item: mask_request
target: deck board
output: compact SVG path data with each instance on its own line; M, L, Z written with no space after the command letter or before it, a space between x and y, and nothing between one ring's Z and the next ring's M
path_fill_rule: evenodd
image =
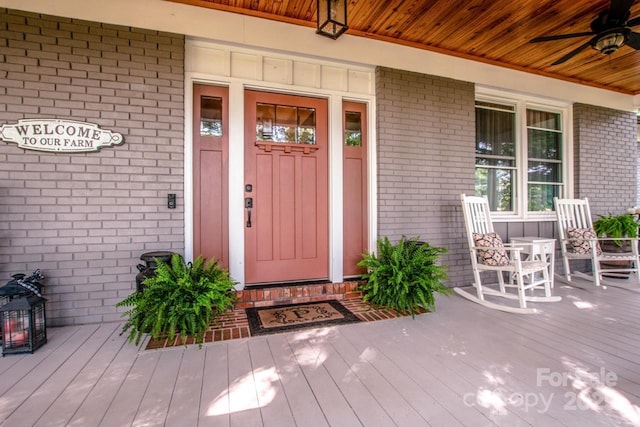
M401 389L396 389L391 381L384 375L370 362L369 358L374 356L375 350L369 347L362 350L355 348L342 334L338 334L331 345L345 362L351 367L351 371L362 383L385 411L396 425L425 425L426 421L405 398L402 392L403 384Z
M2 405L0 405L0 419L19 423L19 420L12 418L13 413L20 408L31 408L31 405L26 403L33 397L37 400L37 392L40 387L56 373L68 358L74 354L81 346L100 326L94 325L90 327L78 329L76 333L72 335L58 347L53 347L51 353L47 355L37 365L23 375L23 377L2 395ZM2 376L12 377L13 371L11 370ZM29 358L24 358L27 364L31 365ZM7 425L18 425L9 423Z
M324 364L343 395L345 396L361 422L365 426L389 426L396 425L393 420L386 411L379 403L367 387L358 377L352 367L343 359L335 348L331 345L326 345L324 350L326 354L326 358ZM331 344L335 338L331 337L329 341Z
M289 407L294 420L297 426L321 427L328 426L326 419L315 397L314 392L306 379L302 370L295 357L292 349L287 339L287 334L274 335L267 338L274 362L274 367L280 379L285 394L289 403ZM307 336L304 331L301 336Z
M78 349L29 399L29 404L22 407L18 410L7 420L7 424L12 425L18 420L26 425L57 426L64 426L68 423L70 415L66 409L79 399L83 399L89 389L95 384L105 362L113 357L113 352L119 350L123 345L121 340L110 341L110 337L114 334L115 324L106 324L97 329ZM33 412L31 407L35 405L48 409L38 418L34 418L39 414Z
M106 413L138 356L139 348L127 342L125 337L115 334L110 339L114 344L116 353L105 358L102 362L97 361L93 368L97 371L95 375L99 377L96 383L89 388L84 398L76 400L76 407L70 412L72 416L68 425L73 427L98 426ZM121 325L116 324L118 331ZM101 352L100 359L104 356Z
M197 426L200 409L200 396L203 384L206 352L196 346L191 346L184 351L168 411L166 421L166 425L178 425L186 427ZM211 369L215 369L212 365Z
M282 384L279 375L274 367L274 363L267 339L258 339L247 340L251 361L252 369L258 392L256 393L259 407L262 415L263 425L277 427L293 427L296 425Z
M488 408L478 405L470 405L464 404L465 394L474 392L477 382L472 381L472 377L480 377L477 372L472 372L470 377L463 361L459 359L460 354L464 354L469 350L464 346L457 346L448 339L433 345L420 333L424 330L426 336L431 333L429 326L421 323L408 323L402 327L402 334L398 335L396 327L391 322L384 328L376 328L377 339L376 343L381 352L394 361L402 372L422 385L426 393L433 393L440 403L444 407L463 425L494 425L494 421L499 414L495 414L494 408ZM513 414L508 412L501 416L502 421L512 425L519 425L519 418ZM484 384L484 378L480 380L480 384ZM356 331L347 331L353 335ZM360 334L364 336L369 334Z
M230 401L230 426L250 426L263 424L258 397L260 390L256 387L256 383L246 340L230 342L228 346L229 355L228 364L230 383L229 387Z
M167 413L175 387L179 370L185 352L161 352L160 357L148 385L137 412L132 427L139 427L153 425L162 425L167 417Z
M326 354L323 343L323 337L315 338L309 334L305 340L295 339L294 335L289 336L289 344L293 350L296 361L310 386L328 424L335 427L352 427L361 426L362 424L324 365ZM323 332L334 334L335 328L326 328Z
M453 426L536 425L553 426L640 425L640 290L620 287L596 288L583 281L570 286L557 281L554 292L564 297L560 303L535 304L543 312L532 315L518 315L491 310L458 297L436 297L436 312L409 317L204 344L201 350L195 345L152 350L127 342L118 323L50 328L48 343L33 354L0 357L0 424L10 426L116 426L125 425L165 426L397 426L412 425ZM535 396L549 400L548 408L522 400Z
M474 328L487 328L487 333L483 334L470 333L463 323L456 319L449 318L450 322L441 322L438 327L428 333L418 332L430 345L436 345L440 342L465 342L465 348L457 347L453 347L456 358L462 362L457 372L463 373L474 385L470 392L474 392L477 404L487 392L492 398L507 402L514 399L513 405L495 405L492 415L497 422L511 424L502 408L514 413L529 425L566 425L562 419L565 413L557 414L554 410L556 406L547 407L547 402L558 404L557 390L542 383L537 384L536 374L538 367L547 367L550 371L557 372L562 368L552 357L545 359L531 353L527 336L521 336L514 340L513 336L505 337L496 326L509 321L511 316L505 313L490 321L475 323ZM529 400L530 409L525 411L518 411L515 400L521 397ZM586 414L578 413L571 416L574 422L581 424L587 421L583 419ZM468 354L466 348L474 348L473 354Z
M150 352L141 354L134 360L130 370L121 385L100 424L106 426L118 426L131 425L135 419L137 413L143 398L152 379L154 373L161 374L156 368L162 352Z
M212 345L205 347L200 351L206 351L205 362L202 377L202 390L200 398L199 426L226 427L230 425L229 387L230 383L228 365L228 345ZM196 400L197 396L192 397Z

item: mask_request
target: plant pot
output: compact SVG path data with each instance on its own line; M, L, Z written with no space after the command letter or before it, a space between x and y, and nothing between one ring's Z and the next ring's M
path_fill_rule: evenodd
M146 265L140 264L136 265L139 272L136 276L136 290L141 293L144 289L143 283L145 279L154 275L157 267L156 260L161 260L166 263L170 263L173 252L165 251L157 251L153 252L148 252L141 255L140 259L146 263Z
M631 272L616 272L606 273L607 269L632 268L632 261L606 261L604 262L600 262L600 266L602 270L603 276L611 278L628 278ZM621 246L616 245L612 240L602 240L598 242L603 252L608 253L627 253L632 251L630 241L624 241Z

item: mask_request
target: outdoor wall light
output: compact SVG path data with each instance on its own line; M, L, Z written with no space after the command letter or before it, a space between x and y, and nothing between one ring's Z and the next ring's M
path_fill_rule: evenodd
M347 0L317 0L317 29L316 33L329 37L335 40L348 29L347 22L347 8L346 4Z

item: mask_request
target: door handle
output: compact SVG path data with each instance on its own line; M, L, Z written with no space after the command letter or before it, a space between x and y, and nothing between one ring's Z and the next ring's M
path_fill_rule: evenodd
M252 227L251 218L251 213L253 206L253 198L249 197L245 198L245 208L247 211L247 218L246 225L247 229Z

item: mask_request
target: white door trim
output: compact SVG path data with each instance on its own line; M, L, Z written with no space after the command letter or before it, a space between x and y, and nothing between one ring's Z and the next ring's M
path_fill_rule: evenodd
M328 99L329 173L329 276L332 282L341 282L343 277L342 170L342 101L347 100L367 103L369 138L368 178L369 196L369 232L370 250L374 250L377 233L375 159L375 103L374 90L375 72L374 68L319 61L314 59L279 55L269 52L255 51L210 43L200 40L186 40L186 47L184 152L185 186L185 257L193 260L193 154L191 144L192 139L193 83L227 86L229 91L229 269L231 277L239 283L237 289L243 289L245 284L244 260L244 89L255 89L306 96L322 97Z

